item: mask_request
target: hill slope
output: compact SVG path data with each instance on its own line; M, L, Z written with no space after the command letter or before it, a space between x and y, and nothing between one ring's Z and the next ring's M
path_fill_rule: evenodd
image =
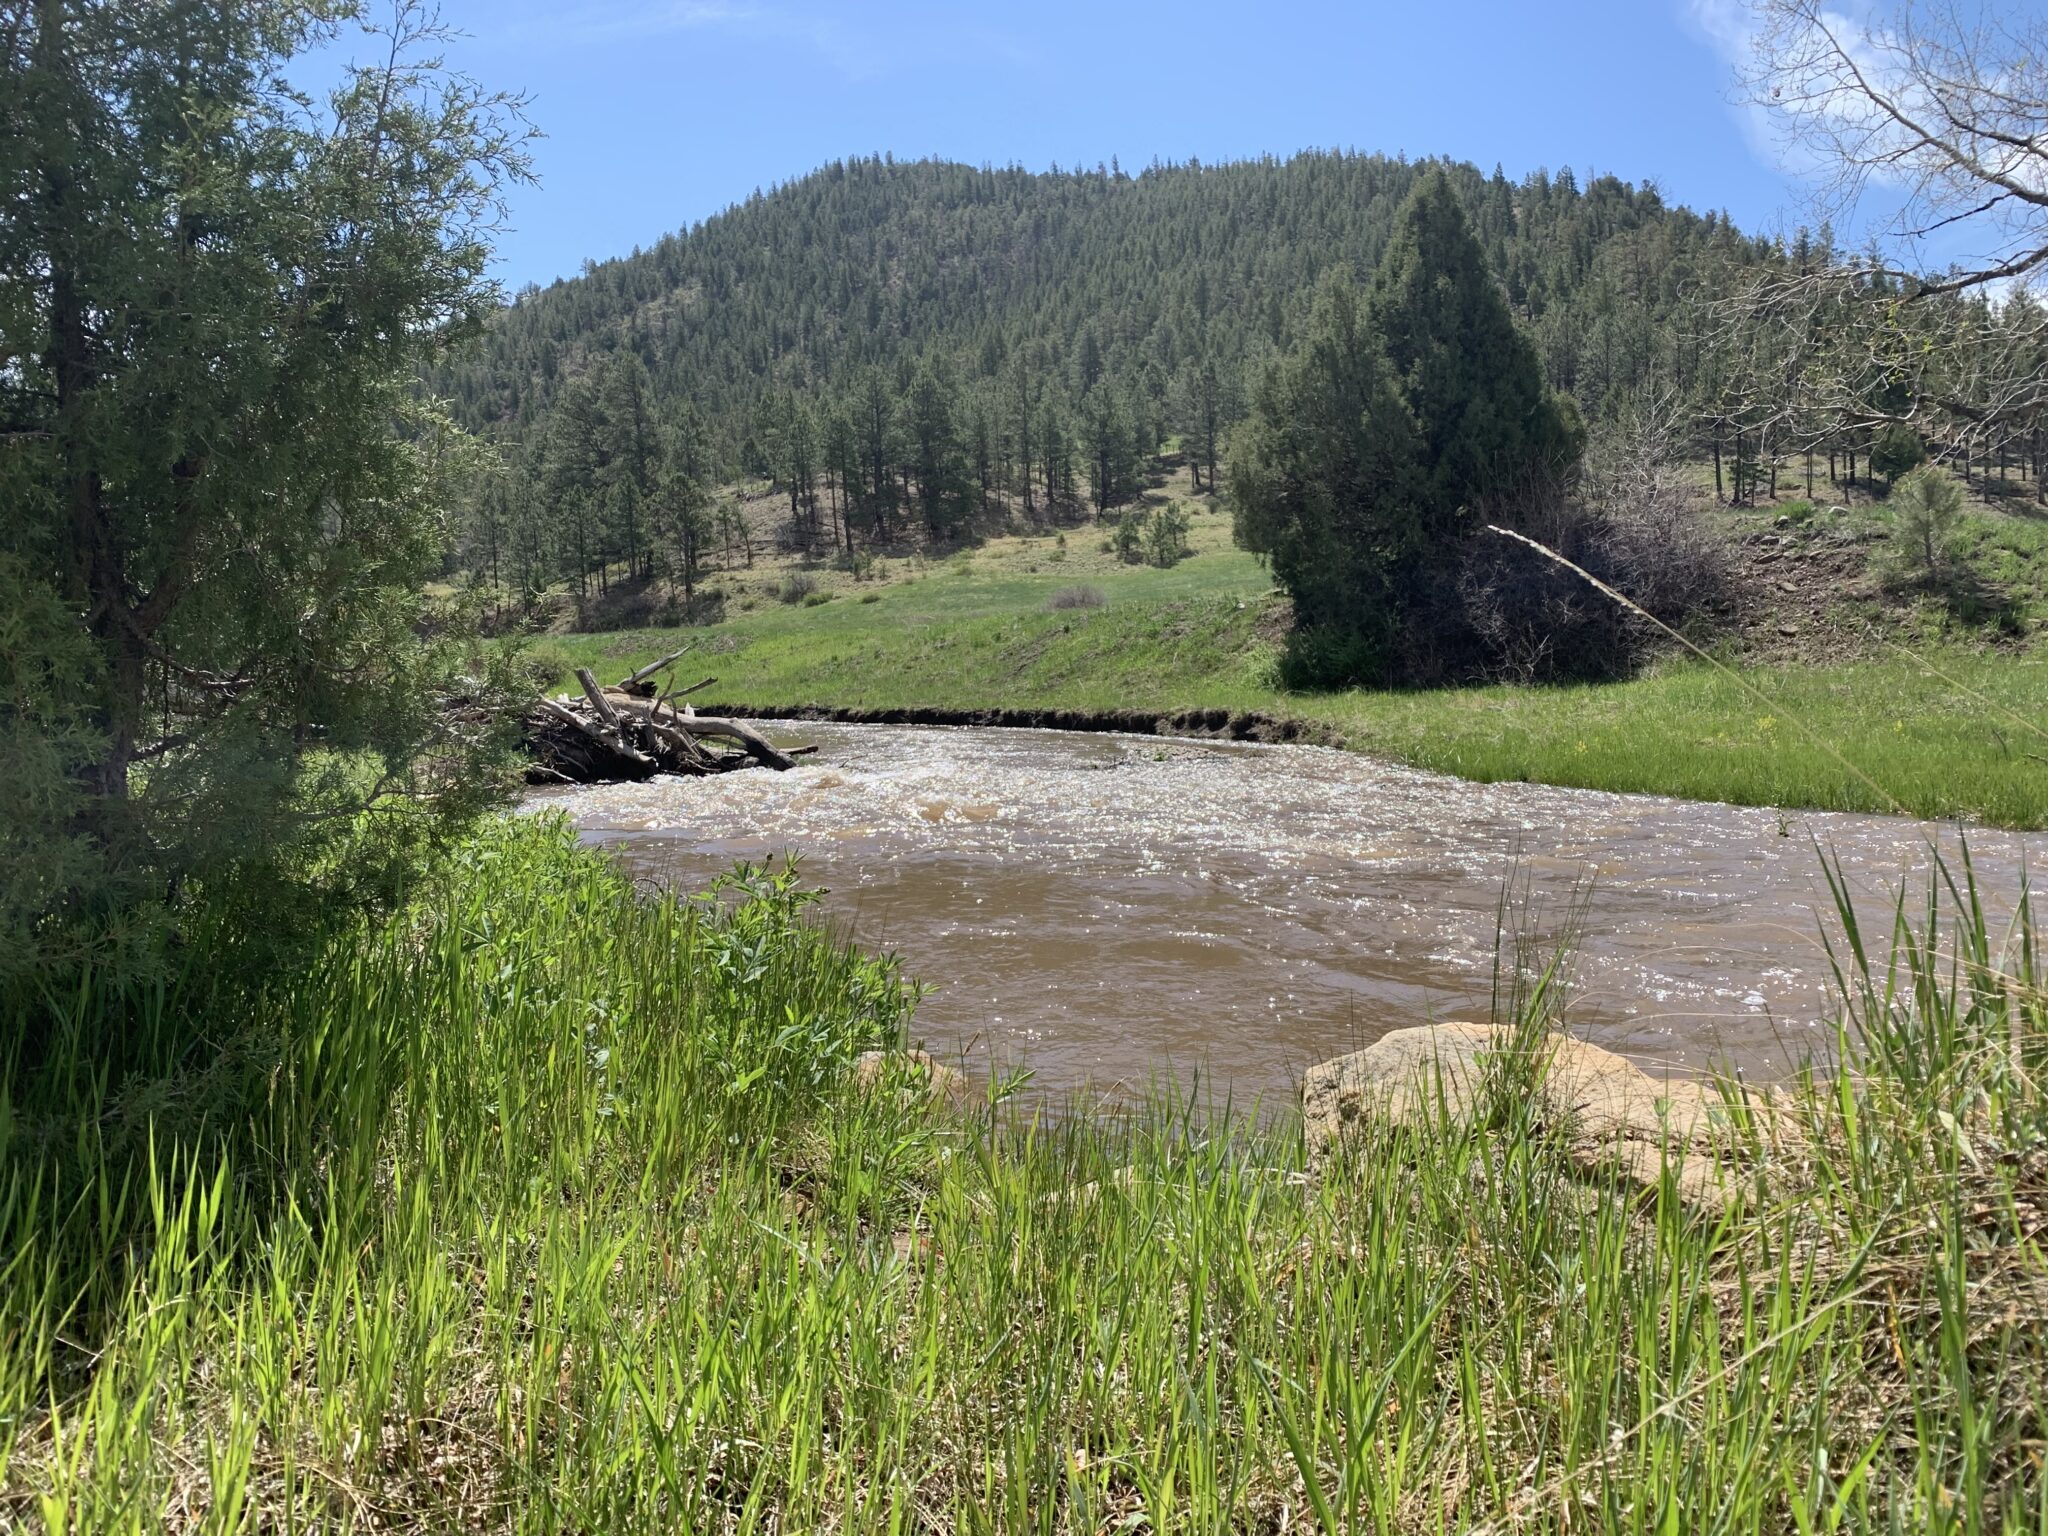
M847 392L869 364L892 370L899 393L913 361L935 362L961 394L996 383L1021 349L1051 394L1075 402L1099 384L1170 432L1176 387L1206 358L1220 370L1226 394L1247 359L1287 339L1300 295L1333 263L1369 271L1385 245L1395 209L1426 165L1373 155L1310 152L1287 160L1051 173L875 159L835 163L578 278L523 293L492 328L484 345L436 380L470 426L527 439L565 387L604 353L632 352L647 366L658 403L689 399L705 416L720 469L763 455L780 391L825 403ZM1678 317L1728 267L1767 259L1773 247L1735 231L1723 217L1667 205L1655 189L1602 176L1581 189L1569 172L1513 183L1464 163L1448 166L1517 313L1533 330L1553 385L1572 391L1590 416L1652 380L1689 391L1701 365Z

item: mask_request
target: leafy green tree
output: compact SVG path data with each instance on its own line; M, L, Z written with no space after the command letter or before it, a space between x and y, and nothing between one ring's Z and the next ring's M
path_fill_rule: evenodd
M0 700L0 741L43 731L30 785L9 784L33 827L16 822L2 880L13 918L0 970L44 963L59 931L135 931L189 884L261 871L325 880L330 896L368 895L382 877L367 863L313 857L369 797L400 792L452 814L476 804L496 781L475 768L488 743L442 706L461 658L423 636L420 585L439 570L451 473L472 471L461 443L417 393L419 374L479 328L496 300L485 273L499 187L526 172L516 107L424 62L434 31L421 5L402 3L375 65L349 70L317 112L282 83L293 54L328 40L347 7L264 0L218 7L135 0L44 0L8 8L0 42L0 406L0 551L6 562L13 690Z
M1517 328L1447 174L1434 169L1424 174L1397 214L1393 236L1372 280L1366 323L1385 353L1402 398L1419 431L1426 494L1422 505L1431 537L1448 538L1480 514L1499 515L1498 508L1569 471L1584 447L1576 413L1547 386L1534 347Z

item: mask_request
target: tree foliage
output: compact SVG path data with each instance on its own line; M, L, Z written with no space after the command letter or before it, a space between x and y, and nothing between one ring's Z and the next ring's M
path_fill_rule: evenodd
M377 55L317 104L280 83L290 58L354 13L344 4L163 5L140 0L35 0L0 10L0 504L8 628L0 732L22 773L6 841L7 970L42 963L68 934L122 930L143 898L175 894L189 881L298 858L373 796L398 790L450 810L473 803L488 778L470 770L484 742L458 731L443 699L484 684L459 680L450 648L422 641L421 585L439 569L449 486L472 473L458 433L417 395L419 370L483 324L494 298L484 273L498 186L524 171L517 107L435 67L431 18L403 4Z
M1469 307L1470 341L1498 338L1505 313L1531 336L1536 377L1502 376L1488 405L1541 413L1551 390L1574 395L1589 418L1610 415L1647 388L1693 390L1709 367L1693 337L1698 299L1725 286L1724 272L1776 259L1770 243L1745 238L1722 218L1669 207L1653 188L1540 173L1516 184L1472 167L1346 153L1219 165L1159 165L1133 177L1111 169L1033 172L878 158L835 163L580 277L524 292L490 327L482 350L448 359L433 377L469 427L510 445L514 464L581 410L583 385L628 354L646 368L659 412L690 402L700 416L715 476L772 475L785 486L795 464L773 448L794 396L820 421L845 420L834 490L846 503L843 537L893 538L914 520L952 533L975 498L1045 515L1069 511L1077 494L1109 513L1130 499L1173 437L1204 488L1213 488L1228 433L1248 408L1247 371L1298 340L1317 277L1333 264L1371 275L1397 240L1396 210L1426 176L1466 215L1467 274L1443 301ZM560 580L582 587L636 557L591 503L543 480L539 502L524 502ZM1495 444L1476 416L1440 457L1450 482L1474 482ZM934 454L914 423L934 424L942 405L960 452ZM1403 272L1435 259L1434 229L1408 234ZM1434 303L1427 282L1389 279L1386 302ZM810 516L792 512L801 538L823 541ZM469 531L471 569L483 563L482 530ZM914 393L925 378L940 380L944 402Z
M1575 410L1545 383L1534 347L1518 329L1449 179L1440 169L1427 172L1400 209L1391 243L1374 276L1365 319L1393 372L1396 388L1421 432L1419 446L1426 491L1420 511L1435 539L1450 537L1475 515L1529 494L1532 488L1565 474L1584 448Z
M1908 559L1919 567L1919 573L1930 580L1942 577L1953 561L1953 541L1966 499L1960 482L1936 465L1925 465L1902 476L1889 499L1898 540Z
M1424 654L1432 671L1467 645L1471 606L1451 599L1471 562L1466 537L1479 517L1514 522L1555 500L1584 445L1575 417L1544 385L1530 341L1517 330L1445 177L1424 176L1400 212L1389 253L1363 300L1349 277L1334 273L1322 283L1300 343L1265 372L1230 461L1239 542L1265 555L1296 605L1298 670L1305 680L1324 682L1413 677Z
M1425 546L1423 441L1378 340L1368 328L1361 296L1350 279L1334 273L1320 285L1300 342L1266 369L1254 389L1251 416L1233 443L1229 467L1236 535L1240 544L1265 556L1290 595L1302 627L1372 637L1382 650L1391 639L1399 582Z

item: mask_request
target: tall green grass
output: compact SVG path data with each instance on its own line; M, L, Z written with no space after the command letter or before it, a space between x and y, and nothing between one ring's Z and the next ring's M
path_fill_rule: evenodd
M1472 1124L1376 1133L1311 1179L1297 1128L1166 1096L1130 1116L935 1107L917 1092L856 1092L848 1067L862 1047L901 1038L912 996L896 973L819 933L789 878L754 874L704 902L648 896L554 825L523 820L488 829L399 921L339 938L312 969L261 985L174 1074L123 1081L91 1070L89 1034L13 1081L0 1190L0 1522L26 1529L758 1531L1977 1531L2046 1529L2048 1121L2048 1023L2030 928L1994 933L1964 871L1885 933L1845 924L1837 948L1852 1069L1816 1069L1788 1091L1809 1151L1800 1166L1726 1214L1587 1182L1510 1078ZM221 1093L207 1064L227 1048L268 1064L254 1092ZM1508 1006L1531 1031L1557 1024L1557 993L1541 987Z

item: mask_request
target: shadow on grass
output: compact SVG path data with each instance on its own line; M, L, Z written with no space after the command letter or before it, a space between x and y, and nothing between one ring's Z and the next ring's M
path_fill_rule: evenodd
M2010 516L2030 521L2048 521L2048 503L2042 499L2041 486L2033 481L1978 479L1970 487L1985 503Z
M1934 602L1950 622L1961 627L2006 638L2020 638L2027 630L2020 601L2010 590L1988 578L1967 560L1951 559L1934 573L1921 569L1895 574L1888 584L1897 595Z

